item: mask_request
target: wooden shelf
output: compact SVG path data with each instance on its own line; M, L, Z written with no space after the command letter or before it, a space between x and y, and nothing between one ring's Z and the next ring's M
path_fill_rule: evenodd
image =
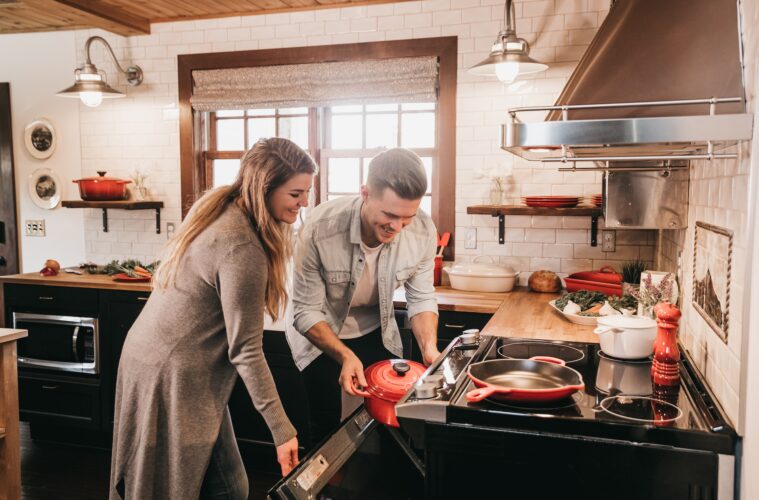
M598 218L604 214L602 208L586 206L553 208L549 207L532 207L520 205L478 205L467 207L467 214L471 214L488 215L499 218L499 243L503 245L505 237L505 215L512 215L558 216L587 216L591 217L591 246L597 246L597 240Z
M162 201L142 201L130 200L108 201L67 200L62 202L62 206L68 208L91 208L102 209L103 213L103 231L108 233L108 222L107 209L137 210L154 209L156 212L156 233L160 235L160 212L164 205Z

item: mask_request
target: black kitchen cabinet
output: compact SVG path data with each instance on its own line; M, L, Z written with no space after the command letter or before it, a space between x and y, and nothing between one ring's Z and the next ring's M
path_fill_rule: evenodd
M102 335L103 363L101 377L106 387L102 400L104 419L107 419L107 427L111 429L113 424L117 370L124 342L129 330L141 312L149 297L149 292L133 292L100 290L100 318Z
M99 429L101 424L100 397L100 383L96 378L63 376L54 376L29 370L19 370L19 403L21 419L30 422L34 425L43 424L64 425L78 428Z
M479 313L471 313L439 310L438 327L438 338L437 340L438 350L442 352L454 338L462 334L464 330L471 329L477 329L482 330L492 316L491 314ZM422 361L421 354L416 342L411 340L410 327L408 320L400 317L396 313L396 319L402 330L403 337L403 329L409 329L409 337L404 340L404 351L408 343L411 350L410 359L418 362Z

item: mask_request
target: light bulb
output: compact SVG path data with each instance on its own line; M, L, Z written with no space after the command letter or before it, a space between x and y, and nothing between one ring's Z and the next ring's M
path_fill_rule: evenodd
M496 64L495 71L496 75L499 80L504 83L511 83L515 80L519 73L519 62L504 62Z
M80 92L79 96L82 103L89 107L96 107L100 105L102 101L103 97L101 92Z

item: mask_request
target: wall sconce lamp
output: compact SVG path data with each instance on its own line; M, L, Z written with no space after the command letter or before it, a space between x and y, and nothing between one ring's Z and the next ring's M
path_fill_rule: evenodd
M112 49L106 40L98 35L88 38L85 45L86 61L83 65L75 70L75 84L57 93L58 96L65 97L80 98L83 103L90 107L97 107L104 98L120 98L126 95L114 89L105 82L105 72L99 69L91 62L90 49L92 42L99 41L104 44L110 53L118 69L126 75L127 82L133 86L139 85L143 79L143 72L139 66L129 66L125 71L120 65Z
M496 40L492 46L490 56L468 70L470 74L486 76L495 76L504 83L510 83L520 76L547 70L548 66L529 57L529 45L525 39L516 36L514 5L513 0L506 0L504 10L505 27L499 33Z

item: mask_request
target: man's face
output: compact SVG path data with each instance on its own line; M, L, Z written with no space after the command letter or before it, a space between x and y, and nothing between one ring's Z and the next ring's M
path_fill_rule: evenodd
M364 203L361 220L362 225L361 230L362 238L367 245L374 246L381 244L390 243L403 228L412 222L417 212L422 199L408 200L399 197L391 188L385 188L381 193L371 193L366 186L362 186L361 193Z

